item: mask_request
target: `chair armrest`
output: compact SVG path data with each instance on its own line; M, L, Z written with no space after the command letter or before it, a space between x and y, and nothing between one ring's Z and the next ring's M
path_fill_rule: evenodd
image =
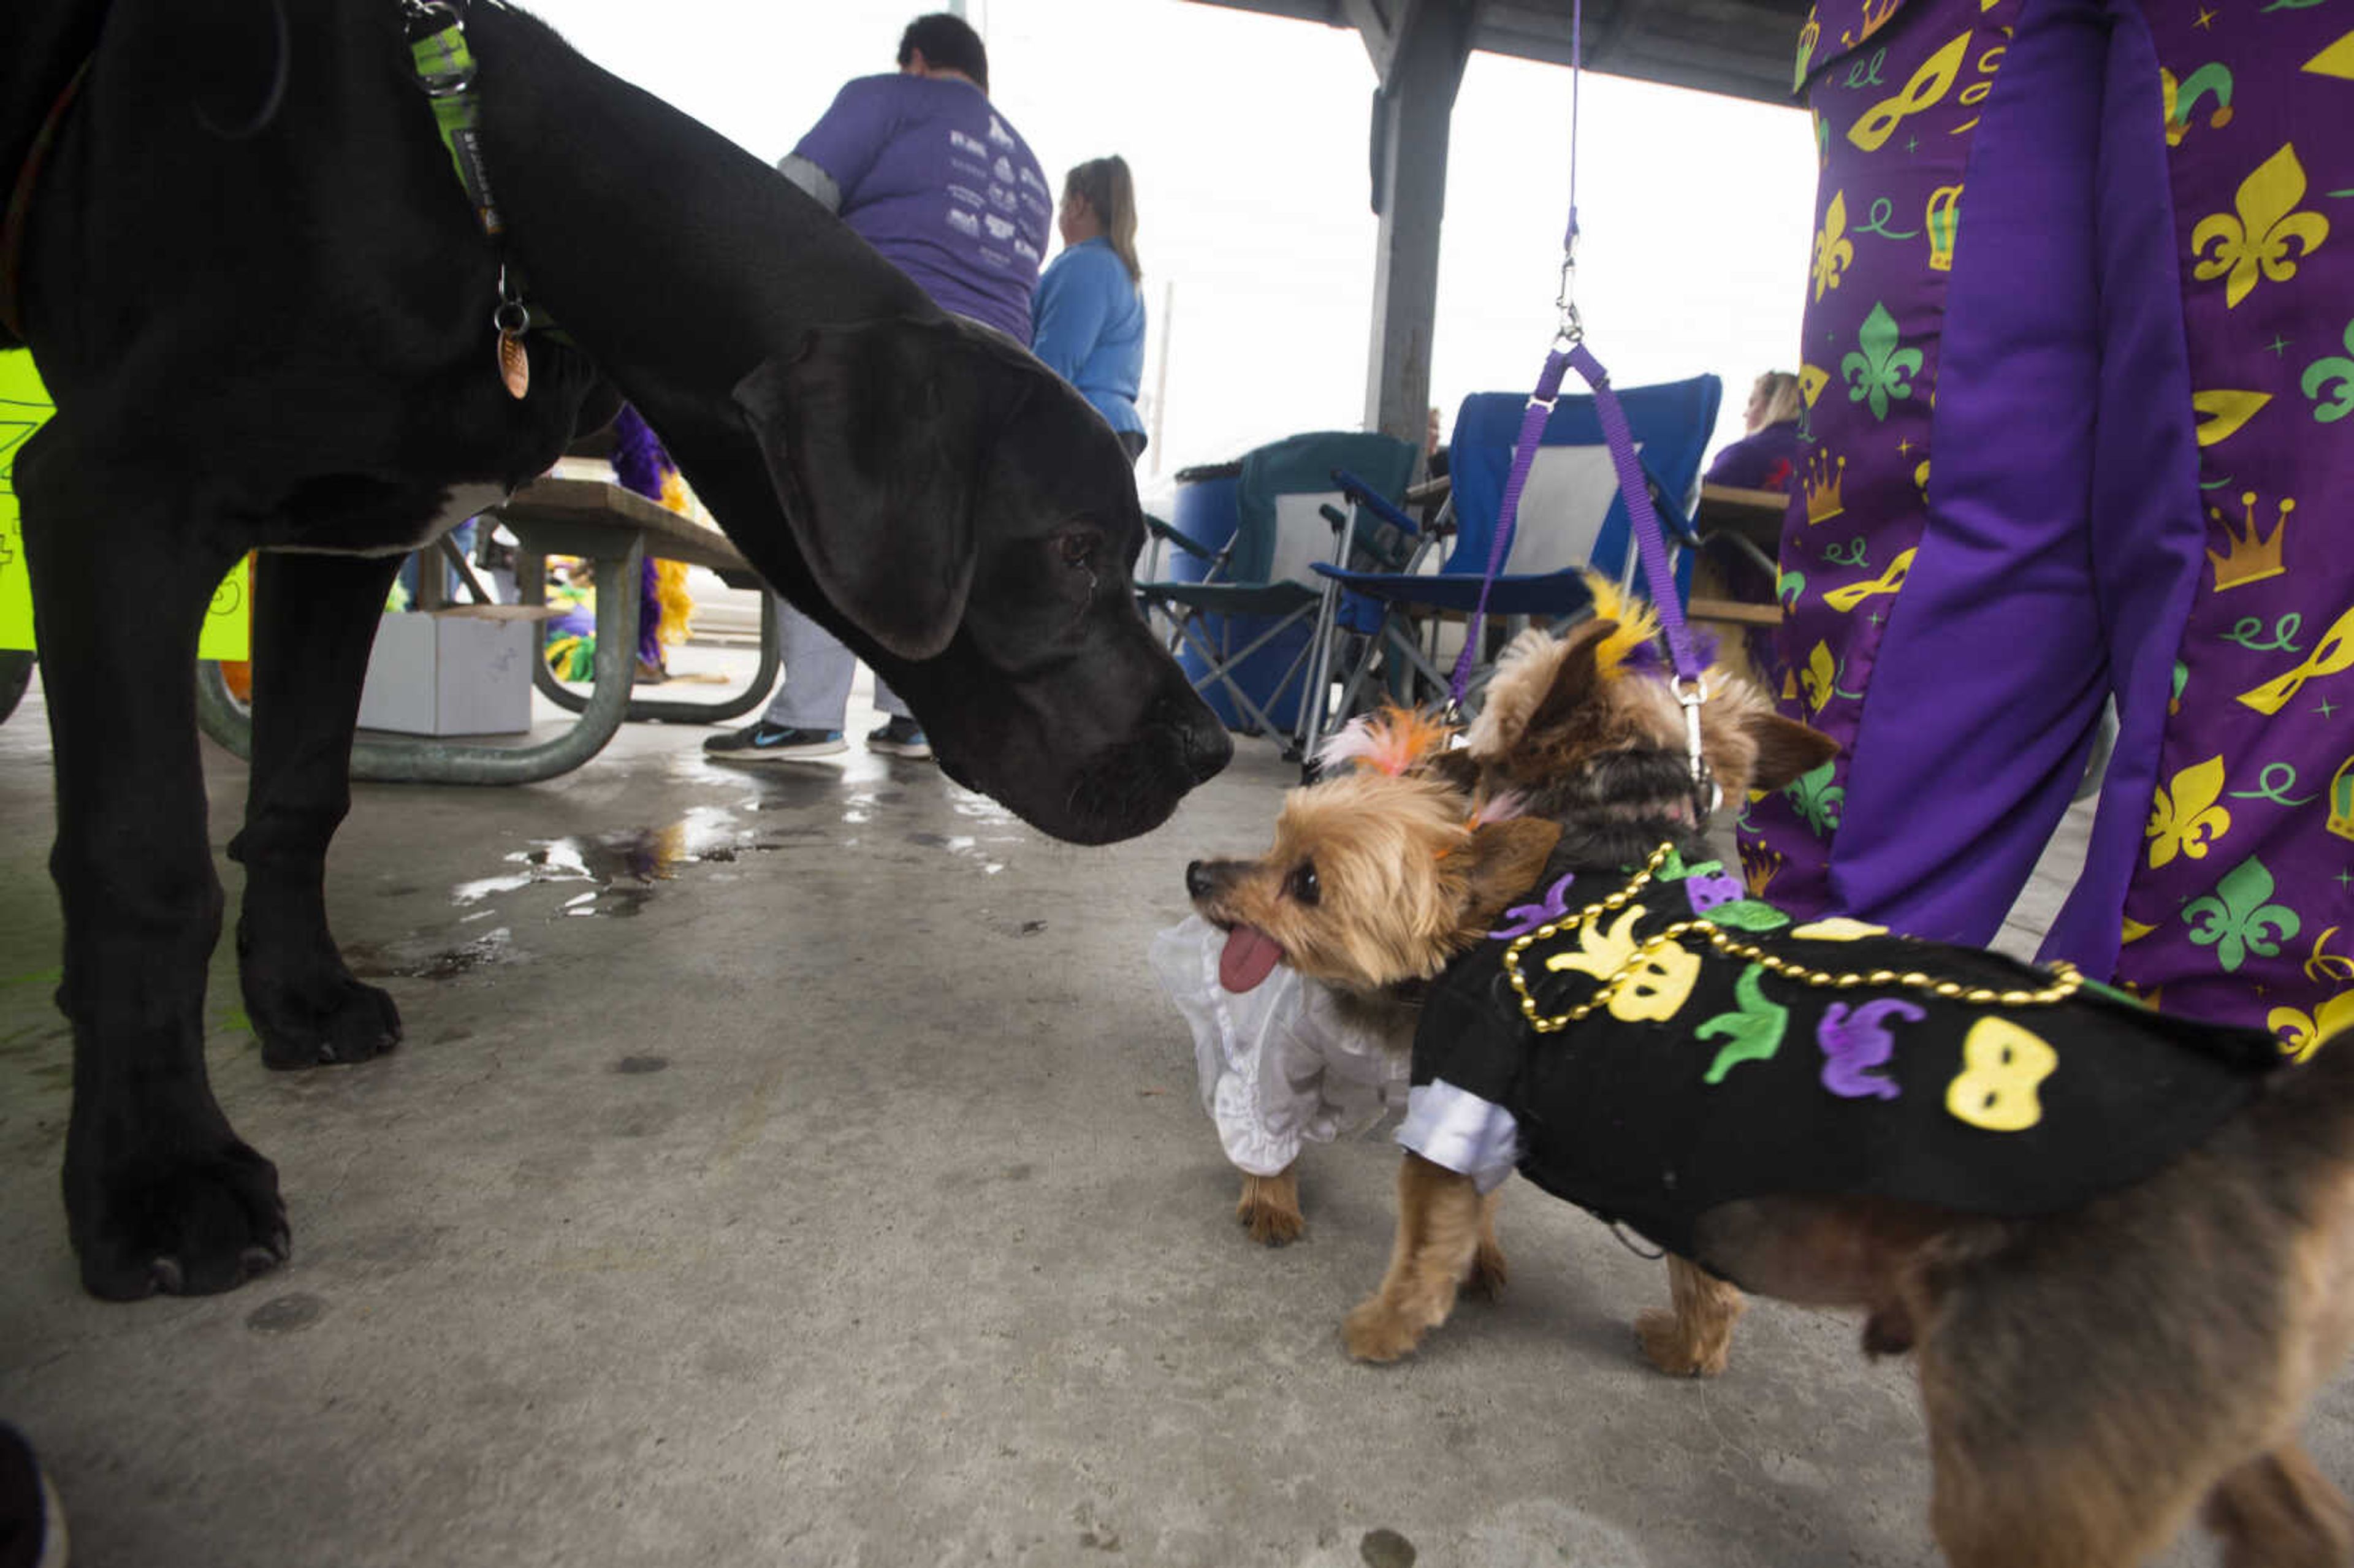
M1664 487L1646 464L1642 468L1647 489L1664 533L1676 543L1687 548L1698 549L1702 542L1691 516L1681 504L1668 498Z
M1411 534L1420 534L1422 526L1407 514L1384 497L1367 482L1345 470L1337 468L1331 471L1333 481L1352 503L1363 506L1384 522Z
M1143 520L1152 536L1202 560L1208 561L1216 559L1220 552L1208 548L1174 528L1172 524L1150 514L1143 514Z

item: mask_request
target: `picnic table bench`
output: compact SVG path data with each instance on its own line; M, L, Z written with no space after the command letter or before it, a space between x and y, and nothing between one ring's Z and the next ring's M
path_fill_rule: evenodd
M712 723L740 715L766 696L778 671L778 641L773 602L762 580L723 534L607 480L546 476L532 482L490 513L518 539L516 577L525 606L546 606L546 556L574 556L594 562L598 583L593 677L586 695L566 687L534 648L533 679L539 692L579 718L560 736L529 745L504 746L419 736L399 739L366 736L354 743L350 777L371 781L523 784L555 777L584 763L601 750L625 720ZM733 587L763 589L759 665L745 692L714 702L643 699L634 695L641 563L647 555L707 567ZM230 694L217 662L198 666L198 717L205 733L241 758L251 758L251 715ZM486 601L455 546L445 536L436 549ZM440 599L439 571L419 572L421 607Z
M1705 543L1723 542L1763 568L1769 581L1776 579L1778 541L1788 497L1780 492L1702 484L1693 518L1694 528ZM1703 554L1686 606L1691 619L1765 627L1778 625L1782 617L1778 599L1764 603L1733 597L1725 588L1723 571Z

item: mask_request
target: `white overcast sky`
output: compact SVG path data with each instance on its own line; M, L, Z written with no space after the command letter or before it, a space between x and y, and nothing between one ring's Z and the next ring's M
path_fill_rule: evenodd
M1161 447L1144 460L1148 493L1182 467L1237 458L1253 445L1304 429L1363 428L1377 220L1369 209L1368 117L1375 75L1362 42L1350 31L1180 0L967 0L990 50L994 102L1031 144L1056 188L1072 164L1117 151L1136 172L1149 314L1146 396L1168 355ZM1803 112L1588 74L1579 122L1580 302L1594 348L1621 387L1712 371L1726 382L1719 442L1734 438L1748 382L1767 367L1794 368L1811 224L1814 157ZM1447 415L1471 391L1527 389L1549 344L1569 182L1570 73L1563 68L1479 53L1469 62L1453 116L1431 396ZM811 0L756 6L726 0L525 0L583 52L771 162L790 149L850 77L891 69L903 26L945 0Z

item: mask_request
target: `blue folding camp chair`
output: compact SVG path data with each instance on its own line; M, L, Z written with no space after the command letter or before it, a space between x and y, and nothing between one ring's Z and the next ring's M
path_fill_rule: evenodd
M1373 432L1308 432L1257 448L1243 458L1235 491L1236 532L1226 546L1209 556L1213 575L1202 582L1162 580L1138 584L1139 599L1172 626L1172 650L1198 689L1232 730L1279 736L1288 755L1296 756L1317 705L1301 702L1327 587L1310 568L1341 560L1346 545L1323 511L1347 495L1334 471L1344 471L1363 493L1392 503L1403 493L1419 455L1413 443Z
M1521 394L1474 394L1461 405L1448 453L1451 494L1440 523L1453 525L1453 544L1439 572L1368 572L1319 565L1314 568L1343 589L1324 626L1319 665L1341 689L1325 718L1302 738L1307 749L1371 700L1377 681L1394 700L1416 702L1442 698L1449 686L1432 643L1441 620L1472 616L1489 564L1500 503L1527 398ZM1517 524L1500 571L1488 591L1487 616L1509 623L1564 627L1592 611L1583 573L1590 567L1633 585L1640 579L1631 525L1590 394L1559 397L1548 420L1519 504ZM1688 520L1723 392L1719 377L1711 374L1679 382L1617 389L1661 522L1675 543L1695 545ZM1362 495L1350 499L1396 526L1412 526L1412 520ZM1689 592L1690 556L1678 563L1678 593ZM1466 626L1466 635L1484 649L1486 626ZM1475 663L1473 694L1484 682L1487 660Z

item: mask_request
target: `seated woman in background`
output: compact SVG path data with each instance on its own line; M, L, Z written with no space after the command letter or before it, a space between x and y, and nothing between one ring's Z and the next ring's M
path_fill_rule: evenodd
M1131 175L1123 159L1116 155L1087 162L1068 171L1056 219L1066 249L1044 269L1034 296L1033 353L1073 386L1106 418L1134 462L1146 445L1145 428L1136 407L1143 366L1146 316L1135 244L1136 209Z
M1702 479L1705 483L1742 488L1787 492L1797 456L1800 395L1797 375L1771 370L1755 380L1744 414L1746 435L1720 451Z

